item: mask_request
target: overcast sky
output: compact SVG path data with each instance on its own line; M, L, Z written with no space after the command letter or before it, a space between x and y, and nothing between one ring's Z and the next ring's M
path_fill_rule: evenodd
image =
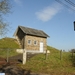
M12 8L12 13L6 16L6 20L8 21L10 25L9 32L6 36L9 37L13 37L13 35L19 24L20 25L28 27L37 29L42 30L48 34L51 37L47 39L47 44L54 47L58 49L71 50L69 49L75 48L75 35L73 23L75 20L75 10L74 6L73 6L70 4L69 4L63 0L58 0L61 1L69 6L70 7L68 7L63 4L59 3L55 0L12 0L11 3L13 7ZM70 0L74 3L75 3L75 0Z

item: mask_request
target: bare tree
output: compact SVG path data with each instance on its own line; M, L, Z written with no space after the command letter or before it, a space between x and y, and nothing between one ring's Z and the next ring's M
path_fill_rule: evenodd
M0 36L1 36L7 33L8 28L8 24L4 21L3 16L4 15L8 14L10 11L11 5L10 4L10 0L0 0Z

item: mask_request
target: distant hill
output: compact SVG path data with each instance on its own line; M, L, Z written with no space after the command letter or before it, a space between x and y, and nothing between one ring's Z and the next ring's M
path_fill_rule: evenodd
M0 48L20 48L19 44L18 44L16 39L12 38L9 38L8 37L0 39Z

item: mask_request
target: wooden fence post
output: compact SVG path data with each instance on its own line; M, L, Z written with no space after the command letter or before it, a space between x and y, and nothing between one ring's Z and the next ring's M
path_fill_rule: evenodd
M72 59L73 57L73 50L72 52Z
M62 58L62 49L60 52L60 61Z
M49 50L46 50L45 57L45 59L48 59L50 52Z
M7 63L8 61L9 53L9 49L5 49L7 50Z
M46 49L45 58L46 60L48 56L47 51Z
M27 50L23 49L23 64L27 63L26 62L26 51Z

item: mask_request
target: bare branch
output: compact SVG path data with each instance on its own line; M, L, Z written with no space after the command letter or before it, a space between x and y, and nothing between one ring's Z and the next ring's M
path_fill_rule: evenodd
M9 2L11 1L7 0L0 0L0 34L1 36L6 34L8 30L8 26L10 26L3 20L3 16L1 15L9 13L10 11L11 6Z

